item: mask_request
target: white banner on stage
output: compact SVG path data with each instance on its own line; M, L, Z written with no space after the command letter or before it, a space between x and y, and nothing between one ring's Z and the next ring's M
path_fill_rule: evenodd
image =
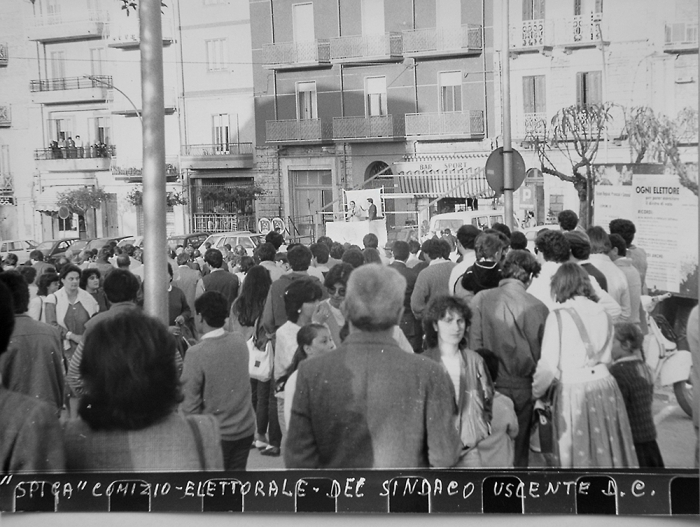
M381 198L381 193L382 189L377 189L349 190L344 190L345 200L346 221L366 221L368 218L368 212L371 204L367 199L371 199L377 208L377 218L384 217L383 204Z

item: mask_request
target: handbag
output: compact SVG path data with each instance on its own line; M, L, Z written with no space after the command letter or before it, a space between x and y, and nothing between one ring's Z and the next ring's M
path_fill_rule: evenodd
M270 380L272 376L273 352L272 344L271 340L267 340L262 351L258 346L259 343L257 337L259 322L259 318L255 324L255 329L251 338L247 341L247 345L249 352L249 374L251 378L260 381L265 382Z
M534 406L530 440L530 450L537 453L548 454L554 453L554 431L552 419L553 419L553 395L555 388L555 383L553 383L542 398L537 399Z

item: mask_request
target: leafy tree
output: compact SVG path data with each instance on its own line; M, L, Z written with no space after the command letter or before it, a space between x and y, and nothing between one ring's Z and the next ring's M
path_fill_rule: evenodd
M121 9L125 11L128 17L132 8L135 12L138 8L138 3L134 0L119 0L122 4L122 5ZM167 5L163 2L161 2L161 7L167 7Z
M588 227L592 218L591 198L594 192L595 176L592 167L605 135L606 128L612 120L610 103L602 104L575 105L560 109L550 122L539 128L540 133L533 135L534 143L541 165L541 172L555 176L574 185L579 197L579 218L582 225ZM556 151L564 155L571 167L570 172L562 170L554 164L551 154Z
M166 192L166 206L170 207L178 205L186 205L188 202L186 196L182 193L173 191L171 192ZM126 198L129 203L135 206L143 206L143 192L142 187L133 187L127 194Z
M100 207L100 204L107 200L107 194L103 189L95 187L83 187L81 188L73 189L62 192L57 195L57 204L68 208L70 212L74 214L85 215L91 209L96 209Z

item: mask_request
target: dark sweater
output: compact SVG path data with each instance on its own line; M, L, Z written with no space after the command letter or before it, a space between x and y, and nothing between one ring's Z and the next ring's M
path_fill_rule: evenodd
M498 287L500 281L502 277L500 267L497 262L491 262L485 261L483 262L478 262L471 266L462 277L462 287L468 291L472 291L475 294L483 290Z
M231 305L238 295L239 287L239 281L236 275L230 273L222 270L222 271L211 272L202 278L202 281L205 291L217 291L224 295L227 299L227 310L230 310Z
M634 443L642 443L655 440L657 435L653 419L652 408L654 388L653 375L648 366L640 359L615 362L610 368L610 372L616 380L624 399L630 423Z

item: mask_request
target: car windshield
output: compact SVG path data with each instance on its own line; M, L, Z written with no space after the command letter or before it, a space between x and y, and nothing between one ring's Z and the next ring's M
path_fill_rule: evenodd
M90 241L86 240L78 240L71 245L72 249L79 251L86 247Z
M44 251L49 251L54 246L55 242L56 241L46 241L39 244L36 248L36 249Z

